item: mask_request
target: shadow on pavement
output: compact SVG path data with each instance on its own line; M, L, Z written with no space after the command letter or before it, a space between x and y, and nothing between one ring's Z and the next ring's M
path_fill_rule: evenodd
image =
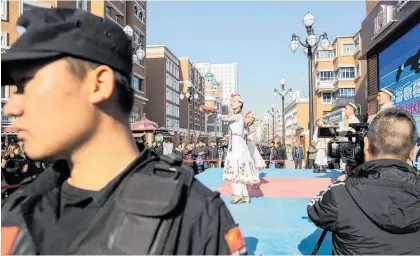
M311 255L312 252L322 233L323 229L317 228L314 232L307 237L302 240L298 246L299 251L304 255ZM331 255L332 253L332 246L331 233L328 233L325 238L317 254L318 255Z
M255 255L256 247L257 249L258 239L254 237L244 237L245 242L246 244L248 255Z

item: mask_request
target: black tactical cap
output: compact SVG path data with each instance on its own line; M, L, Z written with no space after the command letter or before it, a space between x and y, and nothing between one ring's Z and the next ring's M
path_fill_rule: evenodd
M17 25L17 31L21 35L6 53L1 55L2 71L2 84L13 84L9 74L9 64L23 61L40 60L68 56L83 59L108 66L131 79L132 71L132 43L121 27L109 20L101 18L80 9L64 8L56 8L52 9L40 8L34 8L23 13L18 20Z

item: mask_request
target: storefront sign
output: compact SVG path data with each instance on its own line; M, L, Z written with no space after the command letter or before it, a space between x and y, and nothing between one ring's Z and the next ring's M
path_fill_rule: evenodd
M374 37L381 33L383 30L393 22L394 10L393 6L381 5L380 5L377 16L374 20L374 31L373 33Z
M343 121L344 117L344 110L340 109L341 110L335 111L329 114L324 116L324 119L330 124L334 124L338 125L339 123Z
M411 0L398 0L397 3L397 11L399 11L404 8L407 4L411 2Z

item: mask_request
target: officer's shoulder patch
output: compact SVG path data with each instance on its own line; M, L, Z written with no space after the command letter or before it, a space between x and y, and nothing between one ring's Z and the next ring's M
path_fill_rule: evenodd
M228 246L231 253L234 254L238 254L242 255L246 254L246 245L244 239L238 226L235 226L227 231L225 234L225 240Z

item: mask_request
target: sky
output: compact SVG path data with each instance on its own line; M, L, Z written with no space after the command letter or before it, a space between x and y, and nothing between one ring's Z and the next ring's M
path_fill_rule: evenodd
M306 39L306 31L302 23L303 17L308 11L315 17L314 29L317 37L325 30L331 43L338 36L346 36L353 35L361 28L361 24L365 16L365 1L280 1L276 2L222 1L148 1L147 18L147 45L165 45L178 57L190 57L193 62L229 63L238 62L238 91L245 100L244 111L252 110L258 117L262 118L264 113L273 105L281 107L281 99L272 97L274 88L280 88L280 79L286 79L286 89L290 88L294 91L302 90L307 94L308 61L300 46L294 55L290 49L289 44L293 33L301 37L302 41Z

